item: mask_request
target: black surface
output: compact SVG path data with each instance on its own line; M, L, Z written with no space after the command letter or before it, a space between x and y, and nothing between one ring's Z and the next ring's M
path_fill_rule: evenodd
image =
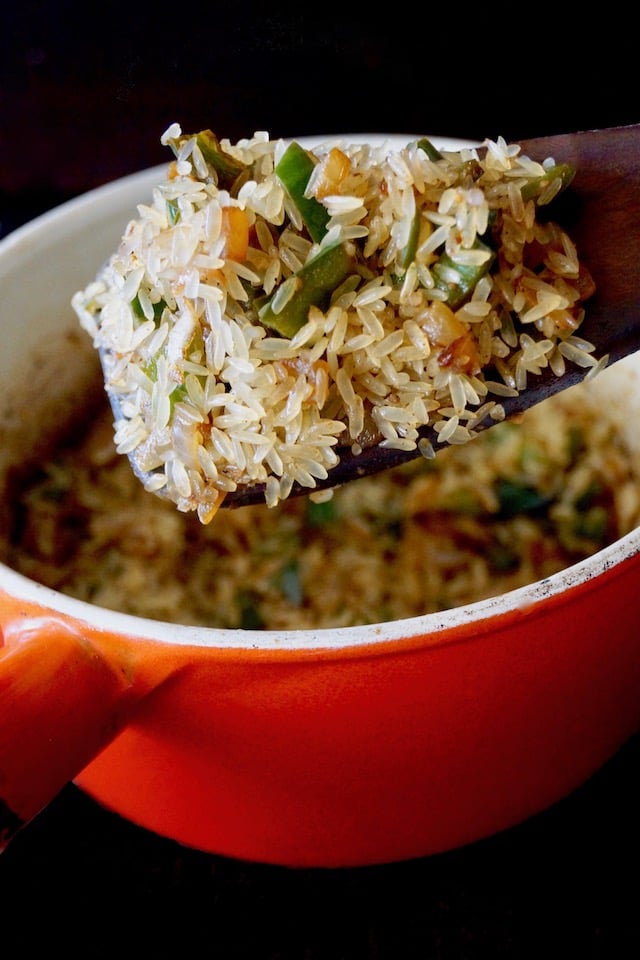
M640 782L640 738L634 738L584 786L545 812L490 839L445 854L393 864L336 870L293 869L241 862L192 850L154 835L102 809L73 786L68 787L0 856L1 957L8 959L54 955L110 960L116 957L281 960L523 960L632 960L640 955Z
M636 32L627 25L626 7L614 0L593 21L575 5L554 5L514 19L513 4L497 0L487 10L477 5L419 8L414 15L401 3L383 12L354 4L259 3L255 0L178 3L163 11L157 2L87 4L72 0L22 2L4 4L0 40L0 189L11 198L18 190L29 206L29 192L51 185L73 192L168 159L159 142L162 131L174 120L186 131L209 127L232 140L266 128L273 136L344 132L432 133L481 139L500 135L513 139L638 121Z
M419 8L413 21L400 5L389 11L330 5L173 4L163 16L159 4L104 4L94 8L74 2L36 3L5 4L0 41L0 236L49 207L108 180L167 160L159 135L175 119L187 130L208 126L234 139L264 128L274 135L363 131L422 132L479 138L502 135L509 139L639 121L636 40L623 10L610 3L593 21L567 8L546 5L511 21L512 5ZM71 785L0 856L0 957L157 958L228 958L232 960L475 960L481 958L624 960L640 957L639 738L635 738L594 777L570 797L522 825L462 850L404 863L345 870L295 870L239 862L183 848L104 811ZM180 30L180 12L196 19L190 34Z

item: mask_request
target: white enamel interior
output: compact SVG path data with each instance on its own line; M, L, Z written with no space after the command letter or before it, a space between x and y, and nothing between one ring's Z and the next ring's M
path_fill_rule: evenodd
M14 434L39 430L49 415L53 419L81 394L88 380L100 374L91 345L84 334L78 334L78 324L69 303L73 293L87 284L116 246L128 220L136 214L136 204L150 199L153 185L164 177L164 164L105 185L56 208L14 231L0 243L0 273L2 340L0 357L0 475L15 454ZM232 648L283 649L340 648L427 634L439 635L451 627L530 606L599 575L640 550L640 530L636 530L600 553L546 580L493 599L445 612L403 621L401 630L395 622L371 626L311 631L274 632L209 629L176 626L108 611L73 599L41 586L0 564L0 587L14 596L38 602L63 614L111 631L170 642ZM640 353L609 368L592 383L592 390L601 392L604 403L619 410L629 425L629 441L640 458L640 436L632 427L640 416ZM457 149L473 145L470 141L432 138L436 146ZM351 142L373 142L379 135L344 135ZM395 146L408 142L413 136L395 135L383 138ZM337 137L300 138L309 145Z

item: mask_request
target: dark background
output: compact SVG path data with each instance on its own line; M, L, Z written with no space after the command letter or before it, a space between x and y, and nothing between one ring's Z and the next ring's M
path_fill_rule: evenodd
M273 136L354 132L429 133L481 139L501 135L509 139L639 121L636 35L622 8L608 2L591 21L585 9L546 4L515 14L513 4L368 7L341 4L173 3L88 4L62 2L5 4L0 27L0 236L55 204L107 181L168 159L159 135L174 120L186 131L209 127L233 140L266 129ZM635 738L579 791L526 823L461 850L404 863L340 870L295 870L236 861L183 848L104 811L71 785L0 856L0 955L7 960L29 956L177 958L228 958L232 960L475 960L481 958L624 960L640 956L639 739Z
M355 132L426 133L481 139L501 135L508 139L635 122L639 119L637 34L618 0L600 6L593 21L582 4L542 4L518 17L512 3L496 0L489 5L450 3L410 5L392 2L386 9L343 2L273 4L251 0L172 0L169 7L147 0L132 0L128 3L17 0L4 4L0 28L0 216L5 231L26 213L114 178L170 159L159 138L170 122L178 121L186 132L208 127L234 140L267 129L272 137Z

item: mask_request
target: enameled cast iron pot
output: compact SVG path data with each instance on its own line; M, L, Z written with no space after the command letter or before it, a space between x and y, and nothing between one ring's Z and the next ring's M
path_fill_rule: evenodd
M385 862L439 852L486 837L550 806L584 781L640 727L640 529L594 557L531 587L443 614L363 628L276 633L178 627L114 613L71 599L0 566L0 836L7 840L72 779L98 802L148 829L206 851L288 866L347 866ZM18 229L0 244L0 495L7 472L65 420L100 375L93 349L68 305L73 292L86 284L115 246L138 201L147 199L160 174L152 169L91 192ZM628 417L630 438L640 454L640 439L633 427L640 415L640 355L611 367L592 384L604 401Z

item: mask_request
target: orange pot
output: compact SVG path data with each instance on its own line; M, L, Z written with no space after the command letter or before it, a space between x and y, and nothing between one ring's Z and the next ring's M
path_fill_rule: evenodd
M533 586L447 613L369 627L284 633L212 630L174 626L118 614L70 599L0 566L0 834L6 842L71 779L102 804L146 828L198 848L235 857L291 866L348 866L385 862L443 851L491 835L549 806L580 784L640 728L640 531L635 531L596 556ZM158 175L152 170L97 190L21 228L0 244L3 346L0 356L1 478L78 399L97 373L91 347L78 330L68 302L113 248L128 217ZM634 356L593 381L604 402L640 415L640 358Z

